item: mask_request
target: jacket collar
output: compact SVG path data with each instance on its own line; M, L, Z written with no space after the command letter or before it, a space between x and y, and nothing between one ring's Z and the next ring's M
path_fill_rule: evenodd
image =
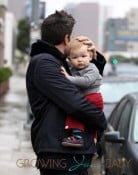
M46 53L51 54L56 57L61 59L65 59L66 58L64 54L62 53L55 47L51 44L45 41L41 40L37 40L37 42L33 43L31 49L30 55L31 57L37 55L37 54Z
M62 53L55 47L49 43L45 41L41 40L38 40L38 41L32 44L30 55L31 57L39 54L46 53L53 55L55 57L60 60L65 68L70 75L71 73L69 67L66 61L66 56Z

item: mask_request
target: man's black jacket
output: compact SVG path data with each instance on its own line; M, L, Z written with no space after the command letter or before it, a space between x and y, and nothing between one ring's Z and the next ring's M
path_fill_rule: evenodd
M30 53L31 57L30 61L26 75L26 84L28 96L32 111L35 117L31 130L31 135L33 148L36 154L43 153L61 153L84 154L93 154L95 151L95 146L93 141L92 134L89 130L94 127L104 130L107 125L105 117L102 111L97 109L94 105L90 104L73 84L60 73L60 67L64 66L69 73L69 69L63 54L58 50L54 47L47 43L40 40L32 45L32 49ZM78 120L82 122L86 126L86 130L84 134L84 147L80 149L66 148L61 145L61 140L69 134L65 130L65 120L68 113ZM95 62L99 70L102 74L105 63L104 57L98 53L98 58Z

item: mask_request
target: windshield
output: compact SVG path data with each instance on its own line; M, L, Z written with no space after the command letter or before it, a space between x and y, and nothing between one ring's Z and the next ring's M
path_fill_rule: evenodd
M104 102L105 103L116 103L125 95L131 92L137 92L138 90L138 82L112 82L108 83L110 82L104 82L101 87L101 91L103 96Z
M136 111L136 115L134 123L134 131L133 129L134 133L133 131L134 135L134 141L137 142L138 142L138 108Z

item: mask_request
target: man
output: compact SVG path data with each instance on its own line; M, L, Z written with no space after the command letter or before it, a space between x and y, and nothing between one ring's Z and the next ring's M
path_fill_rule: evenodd
M95 106L89 103L79 91L60 71L61 66L64 66L70 75L70 71L64 53L65 48L69 41L71 36L72 31L75 21L73 17L64 11L56 11L55 13L49 16L43 21L41 31L41 39L32 45L32 49L30 54L31 58L28 68L26 76L26 83L28 96L32 111L35 117L34 121L31 128L31 133L32 145L35 152L37 156L37 161L36 165L40 170L40 175L87 175L87 170L90 164L92 157L96 150L92 137L91 132L91 128L95 127L102 131L106 128L107 123L104 115L102 111L98 110ZM68 133L64 129L65 122L67 114L69 114L84 124L86 128L86 132L84 132L84 147L80 149L68 148L62 146L61 142L64 137L68 136ZM93 60L102 74L105 62L103 57L97 53L97 60ZM87 44L91 43L88 41L83 41Z

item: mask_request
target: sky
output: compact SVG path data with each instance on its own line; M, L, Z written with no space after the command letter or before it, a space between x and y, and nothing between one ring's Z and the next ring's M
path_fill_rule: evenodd
M42 1L46 1L47 5L47 10L46 8L47 13L46 16L47 16L52 13L56 10L60 10L64 8L64 6L68 3L72 3L89 2L98 2L100 4L105 5L110 7L112 12L112 17L124 17L127 11L129 11L130 8L138 8L138 0L40 0Z

